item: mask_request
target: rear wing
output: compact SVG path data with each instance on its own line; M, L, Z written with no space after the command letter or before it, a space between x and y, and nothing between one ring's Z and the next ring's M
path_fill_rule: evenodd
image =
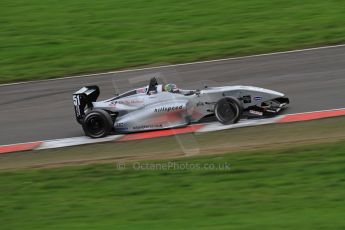
M100 93L99 87L97 86L85 86L73 94L73 101L75 112L76 118L78 122L78 123L82 123L82 121L85 115L85 110L86 106L91 109L93 106L92 102L96 101Z

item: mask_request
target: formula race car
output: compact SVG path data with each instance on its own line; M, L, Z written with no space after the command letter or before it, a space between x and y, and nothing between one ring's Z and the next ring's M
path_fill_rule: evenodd
M200 122L203 118L212 116L220 122L225 125L237 123L243 117L249 117L253 116L264 117L275 115L288 105L290 100L281 93L267 89L249 86L241 86L205 87L204 89L188 90L180 89L174 84L159 84L155 78L152 78L147 86L129 91L109 99L101 101L96 101L100 93L99 86L87 86L82 88L73 94L73 101L77 121L81 124L86 135L94 138L98 138L106 136L111 133L128 133L151 130L165 129L186 126L191 123Z

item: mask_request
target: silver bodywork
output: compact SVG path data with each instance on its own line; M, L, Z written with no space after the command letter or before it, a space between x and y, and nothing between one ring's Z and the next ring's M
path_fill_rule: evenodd
M225 97L234 97L238 99L243 106L243 110L252 115L260 116L264 116L266 112L277 113L285 106L289 103L287 98L281 93L267 89L249 86L235 86L213 87L206 88L202 90L181 90L175 93L167 92L162 90L163 85L157 85L157 89L155 93L147 93L149 86L129 91L125 93L107 100L101 101L94 101L87 107L85 107L84 114L93 109L101 109L106 111L113 116L114 124L114 131L117 133L126 133L150 130L164 129L168 128L185 126L191 123L198 122L203 118L214 115L214 107L218 100ZM87 92L88 88L84 87L73 95L78 95ZM78 98L74 99L76 105Z

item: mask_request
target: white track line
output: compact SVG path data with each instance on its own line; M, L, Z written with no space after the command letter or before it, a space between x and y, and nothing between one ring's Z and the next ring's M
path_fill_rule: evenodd
M84 136L68 138L57 139L53 140L49 140L43 141L43 143L37 148L34 150L50 149L57 148L74 146L88 144L98 143L114 141L118 139L124 135L112 135L110 136L98 139L94 139Z
M262 125L271 124L275 123L285 115L283 115L272 118L263 119L243 120L236 124L226 125L221 124L218 122L214 122L205 124L205 126L197 130L196 133L210 132L215 131L225 130L238 128L249 127L257 126Z
M251 58L268 56L275 55L294 53L311 51L318 50L336 48L341 47L345 47L345 44L338 44L340 45L335 45L325 46L310 48L292 50L288 51L284 51L268 53L251 55L239 57L235 57L219 59L210 60L194 62L175 64L158 66L152 67L148 67L132 69L105 72L101 73L90 74L70 76L66 77L47 79L43 80L18 82L14 83L0 84L0 87L5 86L24 84L36 82L42 82L62 80L69 79L87 77L103 75L111 74L124 73L147 70L152 70L166 68L182 66L194 65L210 63L226 61L234 60L238 60Z

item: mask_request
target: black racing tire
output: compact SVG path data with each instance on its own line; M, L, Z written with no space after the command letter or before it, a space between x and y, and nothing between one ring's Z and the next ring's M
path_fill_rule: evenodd
M82 126L84 131L87 136L94 138L100 138L109 135L113 127L113 122L109 113L103 110L97 109L96 110L92 110L88 112L83 120Z
M234 124L238 122L241 117L243 113L243 108L242 104L237 98L231 97L226 97L221 99L216 103L214 111L216 117L219 122L225 125L230 124Z

